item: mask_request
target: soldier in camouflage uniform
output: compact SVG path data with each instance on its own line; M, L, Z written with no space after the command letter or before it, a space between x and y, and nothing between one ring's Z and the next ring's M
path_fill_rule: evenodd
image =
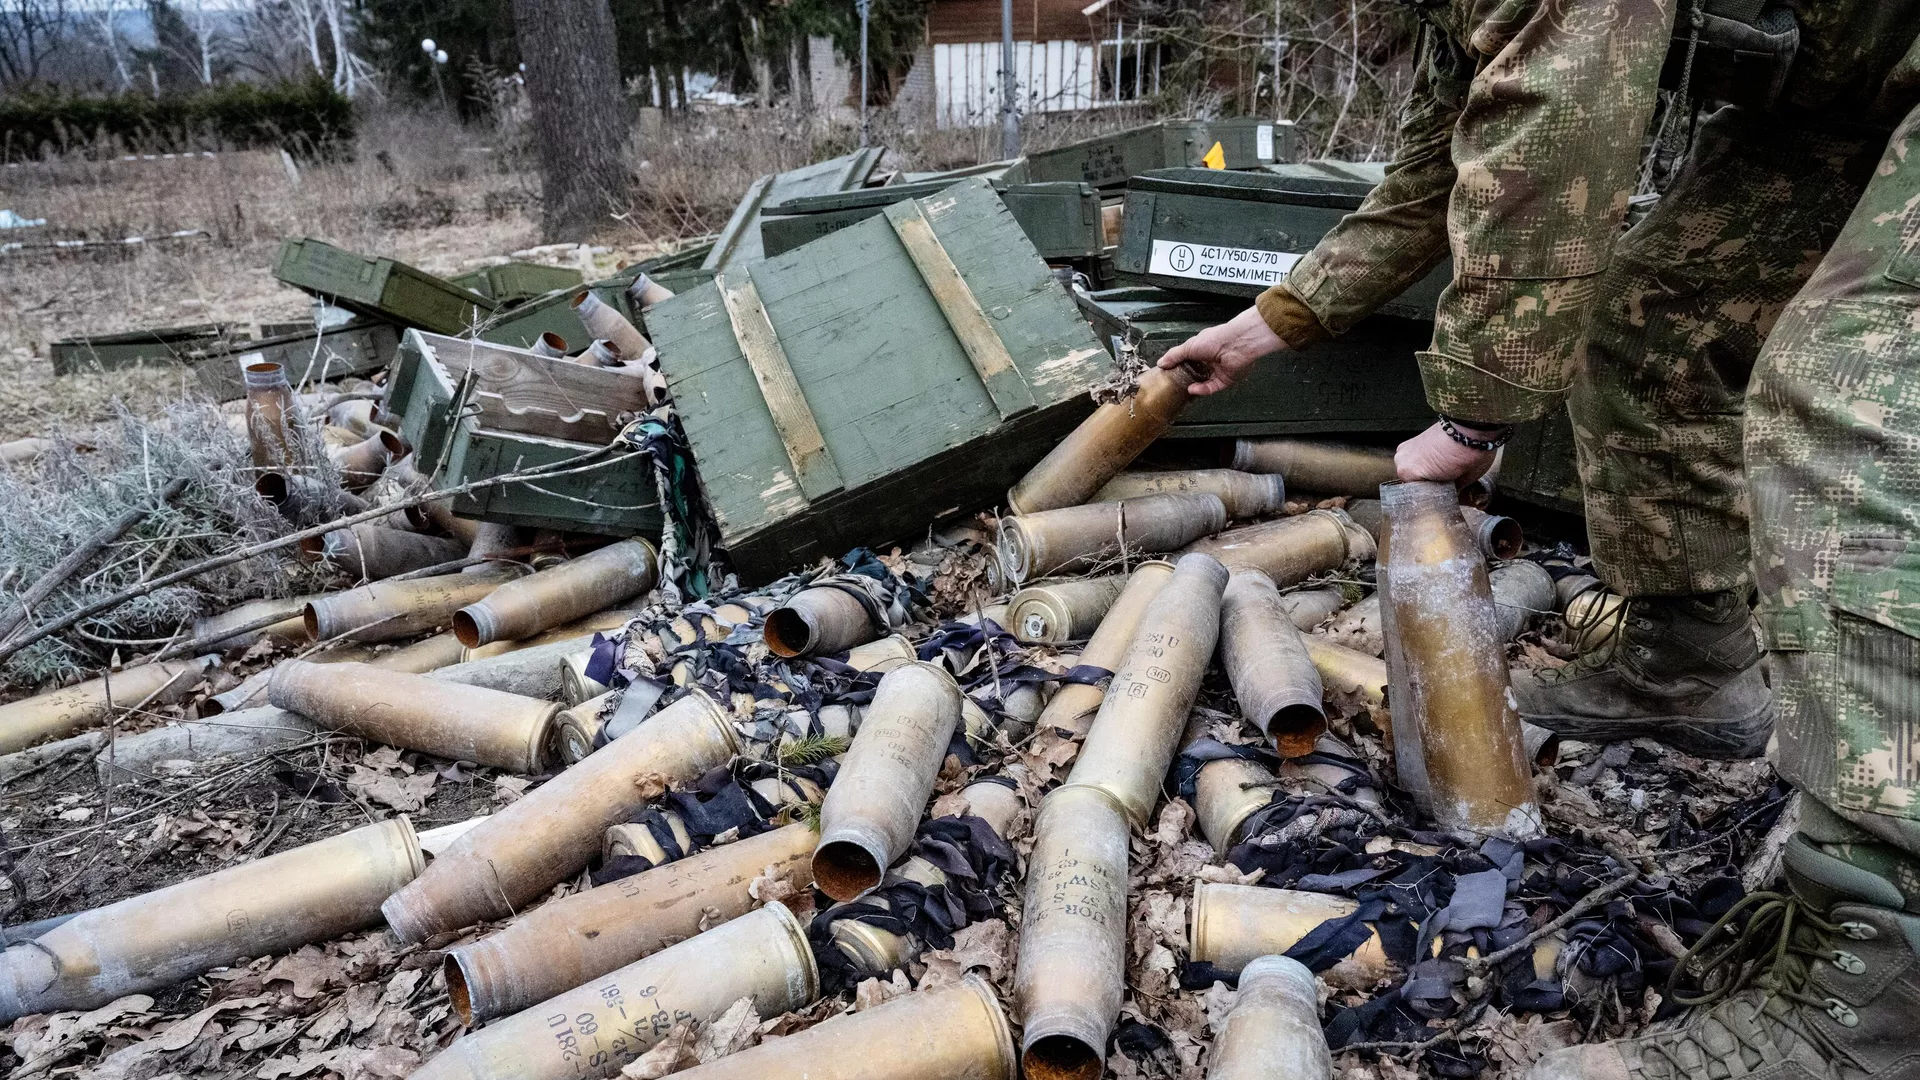
M1920 42L1909 30L1906 55L1890 73L1853 96L1854 118L1872 121L1911 108L1887 145L1863 197L1811 278L1778 315L1758 359L1746 404L1745 453L1761 626L1779 699L1777 766L1802 794L1801 826L1784 853L1792 893L1752 895L1693 951L1705 992L1692 1000L1706 1006L1682 1024L1629 1039L1556 1051L1537 1064L1529 1080L1679 1080L1692 1077L1920 1077L1920 675L1920 106ZM1872 45L1872 35L1858 32L1850 45Z
M1403 478L1449 478L1486 464L1486 447L1515 425L1566 405L1573 415L1597 574L1631 601L1624 630L1605 651L1553 672L1515 671L1514 690L1527 720L1592 741L1650 735L1702 756L1741 757L1763 753L1774 711L1748 601L1747 499L1740 467L1742 400L1755 356L1773 320L1806 278L1858 199L1888 129L1863 122L1863 87L1876 86L1900 56L1920 3L1833 2L1801 14L1743 12L1758 28L1706 13L1728 7L1761 8L1760 0L1706 0L1701 23L1756 50L1783 49L1795 66L1758 89L1728 80L1693 43L1695 0L1562 0L1498 4L1460 0L1420 7L1429 27L1399 153L1384 182L1246 315L1166 354L1163 365L1195 360L1215 371L1195 392L1222 388L1264 350L1303 347L1352 327L1452 253L1456 277L1437 308L1433 347L1419 357L1430 404L1447 420L1400 448ZM1769 99L1708 110L1657 208L1621 235L1663 65L1684 71L1686 100Z

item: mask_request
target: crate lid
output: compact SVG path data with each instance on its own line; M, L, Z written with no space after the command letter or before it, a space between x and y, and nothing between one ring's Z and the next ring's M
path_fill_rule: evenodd
M1271 169L1247 171L1226 171L1197 168L1159 169L1133 177L1128 184L1128 190L1188 195L1273 204L1324 207L1343 210L1357 209L1375 183L1315 171L1299 170L1294 166L1277 166Z

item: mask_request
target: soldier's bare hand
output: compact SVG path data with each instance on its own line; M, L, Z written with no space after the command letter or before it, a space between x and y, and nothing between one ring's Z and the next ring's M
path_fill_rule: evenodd
M1225 389L1237 382L1260 358L1287 348L1287 344L1269 327L1256 308L1249 308L1228 322L1206 329L1165 353L1158 362L1158 367L1170 369L1186 363L1203 372L1206 377L1190 386L1189 393L1198 396L1205 396Z
M1495 460L1495 452L1477 450L1456 442L1436 423L1417 435L1400 444L1395 453L1396 472L1401 480L1411 481L1420 480L1454 483L1463 487L1484 475ZM1480 433L1462 426L1463 431L1472 436Z

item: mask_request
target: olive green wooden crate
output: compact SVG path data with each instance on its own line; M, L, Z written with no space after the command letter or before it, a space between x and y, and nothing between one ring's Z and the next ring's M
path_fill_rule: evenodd
M1077 181L1105 189L1124 186L1130 178L1149 171L1203 164L1203 158L1217 141L1221 145L1227 170L1251 169L1292 159L1296 134L1290 122L1235 119L1218 121L1171 120L1101 136L1027 156L1024 165L1010 169L1005 178L1011 182Z
M1063 182L1029 184L994 183L1003 199L1044 260L1096 259L1102 251L1099 192L1088 184ZM925 198L953 185L954 180L940 179L793 199L764 211L760 222L766 256L781 254L883 212L886 206L912 198Z
M815 559L859 546L911 540L941 517L992 505L1093 407L1086 390L1111 369L1110 359L988 181L970 178L930 197L893 204L881 214L760 264L724 269L713 282L653 307L649 323L723 544L739 572L762 581Z
M710 271L759 260L764 257L759 220L763 210L796 197L855 189L864 186L885 152L884 147L868 147L847 155L786 172L766 175L756 180L740 203L701 264L702 269Z
M715 242L715 237L709 236L676 253L654 257L636 264L635 269L646 273L652 280L676 293L689 290L712 279L713 271L703 265Z
M1414 354L1428 346L1432 323L1384 316L1364 320L1347 333L1303 351L1287 351L1264 358L1232 388L1194 401L1178 417L1170 437L1289 435L1352 432L1416 432L1436 419L1426 402ZM1177 295L1154 288L1134 288L1076 295L1077 302L1102 341L1117 352L1122 341L1147 360L1155 361L1170 348L1206 328L1226 321L1244 309L1244 303Z
M1114 265L1122 280L1250 298L1284 279L1289 269L1350 211L1357 208L1373 185L1367 179L1343 177L1318 162L1258 171L1228 172L1199 169L1169 169L1135 177L1128 185L1122 234ZM1381 309L1382 314L1430 320L1440 292L1451 278L1450 263L1445 263Z
M485 341L521 348L531 348L544 333L551 332L565 339L569 353L577 353L591 345L591 335L574 311L572 300L585 288L640 327L644 327L644 321L628 294L628 289L638 272L637 268L630 268L613 277L584 286L575 285L501 312L484 322L473 336Z
M251 364L267 362L280 364L294 386L357 375L369 375L387 368L396 357L400 331L390 324L365 319L320 333L312 330L237 344L223 351L212 351L191 364L203 389L219 401L235 400L247 396L242 371Z
M110 334L83 336L55 341L49 345L50 360L55 374L63 375L93 369L105 370L129 368L142 365L185 361L227 342L247 339L244 329L236 326L209 323L186 326L150 329Z
M520 262L510 262L476 270L448 279L451 284L473 291L504 307L523 303L555 291L576 288L584 281L581 271L575 269Z
M647 409L641 379L618 370L593 367L488 343L410 330L404 336L388 382L385 408L401 417L401 435L414 447L416 466L441 486L452 486L570 458L611 444L629 418ZM621 450L606 465L587 472L485 488L456 498L452 508L456 514L513 524L623 536L657 534L662 523L652 471L646 456Z
M283 241L273 271L275 278L335 305L366 316L446 334L458 334L478 324L499 307L494 300L391 259L362 256L313 239L293 238Z

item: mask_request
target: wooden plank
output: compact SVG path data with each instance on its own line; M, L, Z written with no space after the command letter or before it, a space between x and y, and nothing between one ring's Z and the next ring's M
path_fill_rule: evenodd
M761 393L776 430L804 494L811 501L844 487L843 480L747 269L741 268L716 275L715 283L723 299L733 331Z
M507 346L416 331L418 339L434 359L445 365L456 380L468 367L476 370L479 391L505 396L516 407L537 409L563 416L591 409L608 416L646 411L651 407L641 378L627 371L580 364L564 358L550 358Z
M1032 392L962 276L935 234L918 201L910 199L886 208L886 217L987 390L1002 420L1010 419L1037 407Z

